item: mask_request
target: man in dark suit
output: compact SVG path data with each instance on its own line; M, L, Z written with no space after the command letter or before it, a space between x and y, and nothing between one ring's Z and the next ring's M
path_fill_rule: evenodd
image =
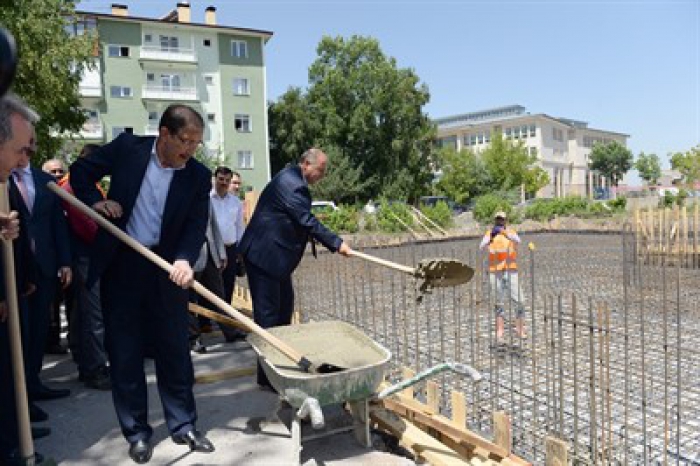
M209 209L209 192L211 188L211 172L191 157L202 142L204 122L196 111L186 105L170 105L160 119L158 137L140 137L124 134L73 164L70 170L71 184L78 198L115 223L130 236L174 265L170 275L101 229L96 237L91 258L88 286L99 276L101 281L101 297L104 316L106 345L110 361L113 399L123 434L130 444L129 454L136 463L148 463L152 454L152 428L148 423L147 388L144 370L144 351L147 346L153 352L159 391L168 428L175 443L188 445L192 451L211 452L214 448L207 438L194 428L197 417L193 390L194 376L188 341L187 289L193 282L192 266L196 261L204 241ZM111 175L109 192L105 200L95 184L106 175Z
M331 251L348 256L352 249L337 235L326 228L311 212L311 198L309 186L324 178L328 157L319 149L313 148L306 151L301 157L298 165L288 167L279 172L265 188L261 194L250 222L239 244L239 252L244 256L253 305L254 321L264 328L286 325L290 324L294 305L294 293L291 276L301 260L309 239L318 241ZM258 373L258 384L262 387L271 387L260 367Z
M64 288L70 284L72 277L70 243L67 224L59 198L46 187L47 183L55 180L52 176L30 166L30 155L36 151L36 141L33 137L31 150L21 156L20 161L12 176L10 185L11 197L17 199L20 216L26 220L35 265L37 270L36 283L36 291L29 297L26 327L27 340L27 366L25 370L27 377L27 387L30 399L34 401L52 399L68 396L71 392L67 389L53 389L44 385L39 378L51 321L51 306L56 293L57 275L60 279L60 283Z

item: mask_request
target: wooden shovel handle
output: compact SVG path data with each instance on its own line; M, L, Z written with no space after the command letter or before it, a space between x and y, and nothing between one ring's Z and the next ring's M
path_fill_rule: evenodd
M304 356L274 335L262 328L252 320L210 291L195 280L192 286L195 291L223 311L242 323L251 330L295 362L306 371L310 370L311 362ZM120 240L170 274L173 269L172 265L128 235L123 231L76 198L58 186L54 182L50 182L46 185L63 200L75 207Z
M415 276L416 272L415 268L410 267L363 253L353 249L350 253L350 255L394 269Z

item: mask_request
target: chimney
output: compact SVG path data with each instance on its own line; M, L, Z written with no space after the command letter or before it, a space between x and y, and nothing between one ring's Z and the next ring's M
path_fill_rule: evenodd
M188 2L178 2L177 5L178 22L184 23L188 23L191 21L190 10L190 6Z
M205 10L205 24L210 25L216 25L216 7L212 6L208 6Z
M128 16L128 6L123 4L111 4L111 7L112 15L117 16L121 16L125 17Z

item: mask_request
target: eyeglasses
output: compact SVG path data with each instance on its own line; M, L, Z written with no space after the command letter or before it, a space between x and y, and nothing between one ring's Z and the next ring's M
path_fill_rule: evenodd
M51 172L49 173L56 175L62 175L66 172L62 169L54 169L49 171Z
M178 134L174 134L174 136L178 138L182 145L186 146L184 147L196 148L203 144L202 140L197 141L195 140L189 140L184 138Z

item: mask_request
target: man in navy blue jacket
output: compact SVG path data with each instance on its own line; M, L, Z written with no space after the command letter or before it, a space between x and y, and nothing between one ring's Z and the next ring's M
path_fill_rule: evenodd
M309 239L318 241L331 251L348 256L352 249L336 234L327 229L311 212L311 198L309 186L324 178L328 157L319 149L313 148L306 151L301 157L298 165L288 167L279 172L265 188L261 194L250 222L240 242L239 251L244 257L253 304L254 321L262 327L267 328L290 324L294 305L294 293L291 276L301 260ZM260 368L258 374L258 384L265 388L271 385Z
M129 455L137 463L148 463L152 454L152 427L148 424L147 389L144 367L145 348L153 349L158 386L167 425L174 443L189 445L191 451L212 452L214 447L205 436L194 428L197 417L193 390L194 376L188 341L188 289L193 281L193 268L203 244L208 220L211 172L191 157L202 142L204 123L200 114L186 105L170 105L160 119L158 137L141 137L125 134L75 162L71 168L71 184L78 198L115 223L129 235L173 265L171 276L105 231L100 230L94 242L88 278L88 287L99 276L101 280L101 295L104 317L106 346L109 356L114 404L123 434L130 444ZM106 175L111 175L109 192L105 200L95 184Z

